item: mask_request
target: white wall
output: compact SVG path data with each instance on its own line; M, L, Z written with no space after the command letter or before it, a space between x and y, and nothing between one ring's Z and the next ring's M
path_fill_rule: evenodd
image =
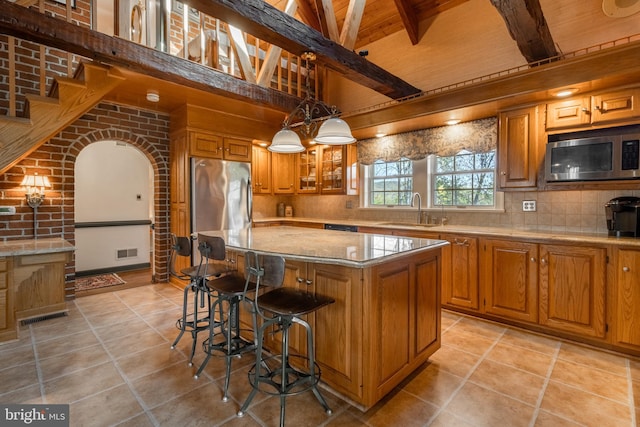
M75 223L92 222L141 220L153 220L153 172L150 162L140 151L130 145L113 141L103 141L89 145L78 156L75 167ZM135 264L150 263L151 240L149 225L137 225L135 226L76 228L76 271L81 272L89 270L116 268ZM117 259L116 252L123 249L137 249L137 256Z

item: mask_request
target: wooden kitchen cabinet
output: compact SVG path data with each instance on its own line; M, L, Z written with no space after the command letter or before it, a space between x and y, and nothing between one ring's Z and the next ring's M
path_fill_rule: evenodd
M252 188L254 194L271 194L272 190L271 181L272 183L272 176L271 153L266 148L254 145L252 148Z
M346 150L346 146L330 146L324 145L320 154L321 170L321 179L320 184L322 193L332 194L344 194L346 191L345 185L346 181L345 178Z
M296 188L295 184L296 166L296 156L292 154L275 153L271 153L272 165L272 178L273 194L294 194Z
M592 124L596 125L606 123L622 121L627 121L640 116L640 89L628 89L600 94L592 96Z
M479 283L478 238L469 236L442 234L439 239L450 241L450 245L443 248L443 258L450 257L449 262L443 262L443 279L442 300L445 305L475 310L479 310Z
M71 261L71 252L55 252L52 253L17 256L13 257L13 264L12 268L14 295L16 299L14 307L16 319L26 319L68 311L65 300L65 264Z
M539 283L540 289L540 324L548 327L589 337L604 338L606 330L605 303L606 267L606 249L593 247L582 247L570 245L558 245L540 244L540 251Z
M12 276L9 271L9 266L11 262L11 259L6 257L0 257L0 342L2 342L17 338L17 329L15 324L14 305L14 299L12 289Z
M506 318L516 320L536 323L538 319L538 245L534 243L492 239L481 239L480 273L484 294L484 312Z
M189 131L189 152L191 156L221 159L235 161L250 162L252 153L251 149L252 145L250 141L213 134L207 132L195 131Z
M555 102L547 104L546 109L546 130L574 128L591 125L591 97L587 96L582 96Z
M616 302L615 306L614 343L616 344L634 348L640 351L640 250L634 249L622 248L616 250L615 275L615 294Z
M313 194L319 192L318 175L318 154L321 150L318 146L313 146L298 154L298 159L296 180L297 184L296 192L299 194L304 194L309 193Z
M498 177L500 189L506 190L532 188L536 187L538 170L541 159L538 153L538 107L535 106L500 112L499 117L498 150Z

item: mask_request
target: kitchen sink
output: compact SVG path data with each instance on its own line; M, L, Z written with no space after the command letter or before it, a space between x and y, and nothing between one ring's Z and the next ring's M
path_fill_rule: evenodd
M424 223L424 224L415 223L401 222L381 222L383 223L379 223L379 225L388 226L394 226L415 227L426 227L424 228L440 226L440 224L429 223L429 224Z

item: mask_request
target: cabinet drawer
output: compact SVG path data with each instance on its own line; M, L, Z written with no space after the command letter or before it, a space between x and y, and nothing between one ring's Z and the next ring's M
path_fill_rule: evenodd
M36 255L27 255L16 257L16 262L15 267L46 264L64 262L62 263L70 262L70 252L60 252L56 253L52 253Z
M7 287L8 280L7 275L9 274L6 272L0 272L0 289L6 289Z
M7 270L7 259L5 258L0 258L0 272L3 272Z

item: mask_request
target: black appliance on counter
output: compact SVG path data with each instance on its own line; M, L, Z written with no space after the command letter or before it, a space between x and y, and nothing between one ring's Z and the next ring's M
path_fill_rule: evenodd
M352 232L356 232L358 231L358 227L353 225L335 224L324 224L324 229L331 230L345 231Z
M636 197L626 196L612 199L605 204L605 209L608 232L609 236L626 237L640 237L640 198Z

